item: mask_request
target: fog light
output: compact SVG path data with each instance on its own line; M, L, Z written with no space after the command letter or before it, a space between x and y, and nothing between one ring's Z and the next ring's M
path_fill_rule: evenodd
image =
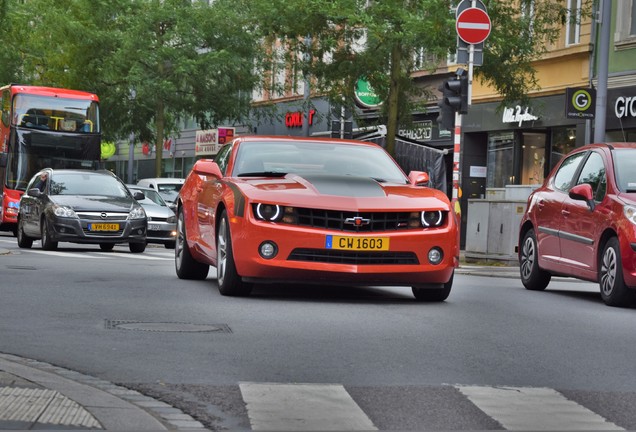
M274 242L267 241L260 244L259 248L259 252L261 256L265 259L271 259L275 257L278 251L277 247Z
M431 249L428 253L428 259L431 264L435 265L439 264L442 260L443 259L443 255L442 250L436 247Z

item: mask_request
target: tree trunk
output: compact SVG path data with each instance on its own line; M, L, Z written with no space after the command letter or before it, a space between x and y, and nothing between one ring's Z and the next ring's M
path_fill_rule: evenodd
M155 167L156 177L162 177L162 155L163 151L164 131L165 126L164 113L165 109L163 101L159 100L157 103L157 108L155 122L156 135L155 152Z
M387 126L386 149L393 157L395 154L395 139L397 132L398 120L399 100L400 90L399 86L400 76L400 70L402 54L400 45L396 43L393 47L391 53L390 87L389 90L387 110Z

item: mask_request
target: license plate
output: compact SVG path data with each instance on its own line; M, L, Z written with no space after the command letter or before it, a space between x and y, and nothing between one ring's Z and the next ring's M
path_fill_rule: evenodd
M157 224L149 224L148 226L148 230L151 231L159 231L161 230L161 226Z
M383 237L360 237L338 236L326 235L326 249L351 250L372 251L389 250L389 238Z
M91 231L118 231L120 228L119 224L113 223L94 223L88 225L88 229Z

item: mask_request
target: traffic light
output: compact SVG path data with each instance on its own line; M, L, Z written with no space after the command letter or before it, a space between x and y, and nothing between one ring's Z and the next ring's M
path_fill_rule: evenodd
M454 125L455 113L467 114L468 110L468 78L465 73L458 73L456 77L447 79L438 89L442 92L442 97L438 104L440 111L437 122L447 130L452 130Z

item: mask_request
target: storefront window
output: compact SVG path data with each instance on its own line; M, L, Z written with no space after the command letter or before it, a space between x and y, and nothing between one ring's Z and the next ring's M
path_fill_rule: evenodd
M576 130L573 128L554 128L552 131L552 150L550 154L550 171L554 168L565 155L575 148L576 144Z
M507 132L505 133L495 133L489 135L488 144L487 177L487 188L502 188L509 184L514 184L514 132Z
M521 179L520 184L525 185L534 185L543 183L544 177L545 155L546 135L543 133L536 133L524 132L522 135L522 152Z

